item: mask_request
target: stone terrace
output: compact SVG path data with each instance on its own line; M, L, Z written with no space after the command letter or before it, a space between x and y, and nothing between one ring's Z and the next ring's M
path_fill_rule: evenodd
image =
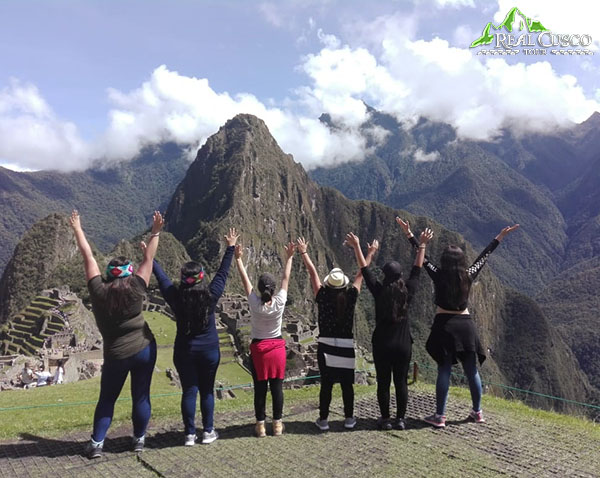
M129 451L128 428L112 429L102 458L92 462L80 455L89 433L77 433L57 439L48 439L24 434L19 442L0 443L0 477L12 478L27 477L185 477L192 476L227 477L318 477L401 476L424 477L567 477L590 478L600 476L600 440L597 435L577 437L568 429L531 418L520 420L518 416L487 412L488 423L480 425L459 420L449 422L446 430L435 430L415 419L409 419L407 431L380 432L375 429L375 420L378 415L375 394L371 394L357 401L356 414L359 419L354 431L343 431L341 404L334 401L330 418L331 431L324 433L318 431L312 422L316 416L316 402L286 410L284 437L252 438L253 418L251 411L215 416L221 439L208 446L183 447L179 422L156 424L149 431L146 450L138 456ZM419 417L432 411L435 397L414 390L411 394L408 417ZM469 405L453 399L449 405L448 417L463 417Z

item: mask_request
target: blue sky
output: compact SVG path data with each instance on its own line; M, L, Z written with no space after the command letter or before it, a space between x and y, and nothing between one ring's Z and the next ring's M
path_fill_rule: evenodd
M190 144L191 153L230 117L239 112L250 112L263 118L282 147L307 166L359 159L367 153L365 139L356 133L367 117L362 100L409 123L421 115L452 123L463 137L490 138L503 127L540 131L581 121L599 107L600 65L597 55L560 57L516 56L497 58L478 58L468 47L489 20L500 21L513 5L554 31L591 34L596 49L600 40L600 29L596 24L600 8L591 2L573 1L567 10L558 2L522 1L517 5L504 0L480 2L473 0L381 1L152 1L47 1L3 0L0 9L0 164L33 169L83 169L98 157L114 161L131 159L144 145L170 140ZM344 126L342 133L330 133L316 120L321 112L328 112ZM375 138L386 134L381 131L371 131Z

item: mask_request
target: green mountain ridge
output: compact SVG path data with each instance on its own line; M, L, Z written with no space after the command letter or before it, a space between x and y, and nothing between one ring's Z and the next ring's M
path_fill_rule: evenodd
M474 143L456 141L452 127L423 120L409 130L403 129L363 163L348 165L356 176L350 192L367 190L374 185L386 185L384 197L402 198L412 209L408 213L369 200L351 200L335 189L317 185L293 158L281 150L262 121L250 115L237 115L207 141L177 187L166 211L166 232L161 237L158 259L167 264L169 274L176 278L179 265L189 256L204 263L209 273L214 272L224 250L223 235L231 225L240 228L251 281L265 270L280 275L284 243L302 234L309 240L311 255L322 277L336 264L352 276L356 269L353 253L342 244L346 233L354 230L364 242L377 238L383 243L375 263L378 268L393 257L408 271L414 257L394 221L396 213L408 218L416 231L430 225L437 233L430 252L436 258L449 242L464 246L471 259L478 254L463 237L444 228L449 227L477 236L485 246L500 228L521 215L530 218L532 232L512 236L495 253L473 289L472 309L485 343L490 346L490 357L483 368L485 378L578 400L596 393L580 370L575 357L534 301L503 286L494 273L514 269L513 274L528 273L527 264L542 264L543 273L534 277L542 286L559 272L553 256L560 255L566 237L560 212L546 195L507 164ZM52 216L40 227L35 226L23 239L0 281L0 302L9 301L10 312L18 310L42 288L62 283L85 296L85 284L82 265L64 216ZM429 360L423 347L434 312L429 281L424 277L411 312L415 342L414 358L426 364ZM308 277L299 259L295 260L288 305L311 320L315 312ZM363 292L357 310L356 336L361 345L368 347L373 326L373 305L369 293ZM440 161L415 164L409 153L416 147L426 152L440 150ZM101 227L104 216L82 215L84 228ZM138 238L120 243L115 250L136 255ZM28 264L27 272L33 270L27 288L18 278L20 264ZM236 270L231 270L228 292L242 292ZM393 118L373 112L374 120L390 128L396 123ZM34 267L39 259L54 266L38 271ZM540 245L536 242L540 235L548 235L548 240ZM45 236L58 238L49 248ZM102 269L107 259L97 252ZM550 234L560 224L559 236ZM380 169L362 169L376 163ZM334 170L346 175L343 166ZM532 204L531 210L524 209L524 203Z
M355 231L364 242L378 237L382 245L375 262L379 267L392 258L401 262L406 271L414 257L394 221L396 213L408 217L416 231L426 226L433 227L437 235L429 254L437 258L447 243L457 243L466 247L471 258L477 254L463 238L426 218L393 209L372 201L349 200L336 190L315 184L299 164L279 148L262 121L249 115L237 115L206 142L175 193L167 211L166 228L185 245L191 257L214 270L225 247L221 238L228 227L235 226L240 230L251 280L255 280L261 272L268 271L277 274L281 272L284 242L301 235L310 242L310 252L321 277L333 266L340 266L349 276L354 274L356 266L352 252L342 245L346 232ZM550 325L533 300L503 287L490 270L485 270L474 289L470 308L477 318L483 338L493 351L485 367L486 376L563 396L582 397L592 394L586 378L579 370L574 356ZM423 347L434 312L428 279L424 277L411 313L416 346L414 354L417 360L428 361ZM307 314L315 314L307 275L299 261L295 260L289 293L290 306ZM357 339L364 346L369 347L374 318L372 300L368 293L361 293L357 314ZM227 290L241 291L237 272L233 271ZM514 331L518 331L519 353L515 355L510 342L515 340ZM517 239L511 238L502 248L512 249ZM547 357L560 358L560 363L548 361Z
M17 244L27 229L37 221L56 211L67 213L76 208L88 219L88 236L106 253L119 240L136 234L145 229L147 220L155 209L166 207L174 188L184 175L189 163L183 148L168 142L158 147L147 148L137 157L130 161L104 168L96 168L81 172L63 173L54 171L16 172L0 167L0 207L3 212L3 219L0 223L0 273L3 271Z

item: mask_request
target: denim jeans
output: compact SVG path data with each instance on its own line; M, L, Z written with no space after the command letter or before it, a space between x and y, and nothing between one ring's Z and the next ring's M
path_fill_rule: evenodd
M481 403L482 389L481 380L477 368L477 354L474 352L463 352L458 358L462 365L469 384L472 400L473 410L478 411L481 409ZM444 415L445 411L449 387L452 364L452 357L448 354L443 363L438 365L438 374L436 384L436 413L440 415Z
M105 359L102 369L100 393L94 416L94 425L92 437L96 442L103 442L112 420L115 402L119 396L127 377L131 372L132 419L135 438L144 436L151 415L150 392L150 386L157 353L156 343L155 341L133 356L123 359Z
M209 432L213 430L214 402L214 386L217 370L220 360L220 351L218 346L207 350L188 351L184 352L176 349L174 355L174 363L179 375L183 391L181 402L181 412L186 434L196 434L195 417L197 397L200 393L200 405L202 417L203 431Z

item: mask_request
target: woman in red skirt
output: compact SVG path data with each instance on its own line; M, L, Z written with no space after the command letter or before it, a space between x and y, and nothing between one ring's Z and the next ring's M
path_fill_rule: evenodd
M287 258L283 273L280 290L275 295L276 283L275 278L270 274L266 273L261 275L258 282L258 289L260 296L255 293L246 272L242 259L243 252L241 245L237 245L235 249L236 263L248 300L251 317L251 344L250 348L254 386L254 403L256 419L255 433L258 438L266 436L265 422L266 412L266 398L268 386L270 385L273 407L273 436L280 436L283 432L282 414L283 410L283 381L285 374L286 356L285 341L281 336L282 319L287 298L287 292L295 247L295 243L289 243L286 247Z

